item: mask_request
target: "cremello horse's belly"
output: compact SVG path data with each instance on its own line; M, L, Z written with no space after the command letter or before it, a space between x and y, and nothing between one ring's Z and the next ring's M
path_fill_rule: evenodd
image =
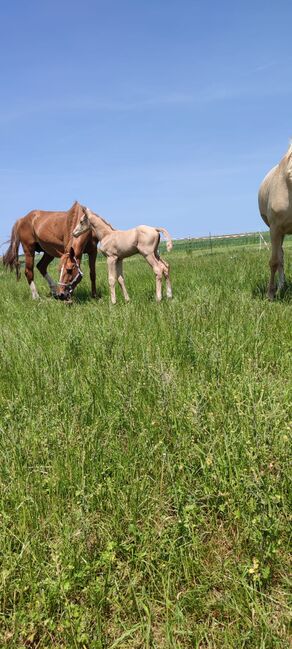
M264 222L271 228L276 228L284 234L292 233L292 192L286 177L280 165L276 165L265 177L259 189L259 209Z

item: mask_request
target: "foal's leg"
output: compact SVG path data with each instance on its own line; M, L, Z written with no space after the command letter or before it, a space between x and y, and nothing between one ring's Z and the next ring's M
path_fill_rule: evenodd
M158 259L156 257L154 253L152 253L145 256L146 261L147 261L152 268L156 276L156 299L159 303L160 302L162 298L162 282L163 270L162 265Z
M130 300L125 284L123 274L123 264L122 260L118 260L116 265L117 271L117 279L122 291L124 298L126 302L129 302Z
M108 271L108 279L109 283L111 300L112 304L116 304L116 300L115 285L117 277L117 271L116 264L117 266L117 261L116 257L108 257L107 259Z
M56 291L57 284L56 283L51 277L47 271L48 266L54 258L54 257L50 256L48 253L44 252L43 256L37 264L37 267L40 272L44 278L45 278L49 285L52 295L55 295Z
M271 272L270 276L270 280L268 288L268 296L270 300L274 299L276 291L275 279L275 275L279 267L279 262L281 265L280 278L283 279L283 271L282 258L281 254L282 248L283 235L275 229L271 227L270 231L271 239L272 252L269 264Z
M36 288L34 281L34 258L35 254L34 249L24 246L23 247L25 255L25 273L31 292L33 300L39 298L39 295Z
M165 278L166 282L167 299L168 298L172 298L172 288L169 275L170 275L170 265L156 253L156 255L162 265L163 269L163 274Z

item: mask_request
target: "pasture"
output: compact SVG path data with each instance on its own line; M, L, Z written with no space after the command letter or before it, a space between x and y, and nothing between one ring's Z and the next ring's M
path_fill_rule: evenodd
M265 299L269 251L257 247L222 246L211 251L174 251L165 257L170 261L174 300L155 304L155 283L151 270L140 257L125 261L125 275L131 301L127 306L117 289L118 305L110 306L105 261L98 256L97 285L101 290L101 300L91 301L87 262L83 264L84 276L70 307L49 297L47 285L36 270L35 280L42 299L33 302L24 275L17 284L15 275L0 270L1 366L0 370L1 496L1 594L0 647L77 649L272 649L289 647L289 463L292 421L292 294L289 290L272 304ZM292 251L286 255L287 279L292 277Z

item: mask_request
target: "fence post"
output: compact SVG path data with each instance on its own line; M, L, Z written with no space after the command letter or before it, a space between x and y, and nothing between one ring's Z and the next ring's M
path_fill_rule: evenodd
M211 252L212 254L212 241L211 234L209 231L209 239Z

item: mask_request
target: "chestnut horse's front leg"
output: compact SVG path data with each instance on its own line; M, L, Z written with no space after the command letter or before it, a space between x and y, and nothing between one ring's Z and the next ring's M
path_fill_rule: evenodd
M95 247L88 255L89 261L89 265L91 284L91 296L95 299L97 294L96 291L96 265L95 267L96 262L97 252L97 248Z
M51 277L47 271L48 266L54 258L54 257L50 256L48 253L44 252L43 256L37 264L37 267L40 272L44 278L45 278L49 285L52 295L55 296L57 284L56 283Z

